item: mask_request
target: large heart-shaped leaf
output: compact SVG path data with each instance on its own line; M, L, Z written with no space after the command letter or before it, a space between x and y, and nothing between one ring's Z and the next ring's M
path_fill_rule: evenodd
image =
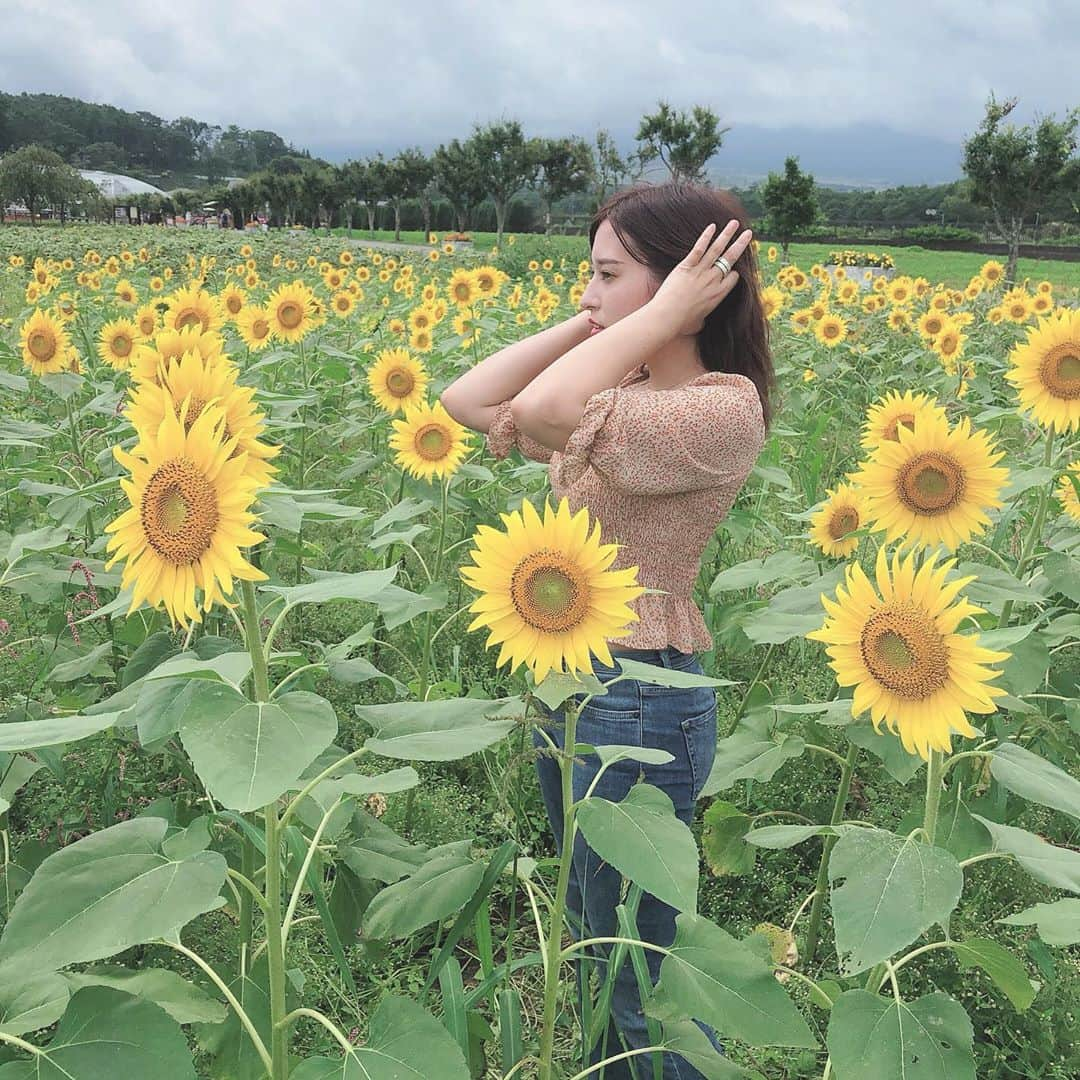
M178 1023L220 1023L226 1019L227 1007L202 989L171 970L155 968L130 969L117 965L96 965L79 972L67 972L62 977L74 992L85 986L109 986L150 1001L162 1008Z
M1006 995L1017 1010L1022 1011L1031 1005L1036 995L1036 990L1020 962L1016 957L997 942L984 938L969 938L962 941L951 942L951 947L957 956L962 970L968 970L975 967L981 968Z
M837 951L841 959L842 974L855 975L894 955L936 922L942 922L956 906L963 886L963 873L956 859L944 849L877 829L846 829L833 849L828 871L832 889L831 898Z
M1012 925L1027 925L1036 924L1040 938L1049 945L1066 947L1080 943L1080 900L1066 898L1050 904L1041 903L1010 916L996 921Z
M484 865L463 855L447 855L431 859L409 877L382 890L367 908L363 921L363 936L378 939L404 937L425 926L448 916L464 905L475 892L484 873Z
M1022 867L1034 878L1054 887L1080 894L1080 854L1070 849L1058 847L1023 829L994 822L976 813L971 816L981 822L992 835L995 850L1003 851L1014 855Z
M831 1011L827 1037L827 1046L833 1062L837 1080L975 1080L972 1025L964 1010L956 1001L941 993L934 993L910 1002L899 1002L857 989L847 991L836 1000Z
M1009 791L1035 802L1058 810L1075 818L1080 818L1080 781L1029 750L1010 742L1004 742L995 749L990 760L991 773L998 782Z
M163 818L145 817L125 821L90 835L50 855L42 862L14 905L0 941L0 964L38 971L56 970L74 963L104 959L131 946L156 939L221 904L220 891L226 875L226 861L220 853L203 851L183 860L170 858L160 850L168 825Z
M330 703L316 694L297 690L267 702L251 702L239 694L218 696L206 710L185 712L179 735L199 776L214 797L231 810L250 811L263 807L288 791L311 762L330 744L337 732L337 718Z
M308 1059L291 1072L291 1080L469 1080L469 1070L460 1048L442 1023L413 1001L401 996L386 994L371 1018L367 1043L354 1049L344 1060L321 1057Z
M699 915L683 912L676 915L676 936L661 964L660 979L644 1006L646 1014L665 1022L693 1017L711 1025L720 1034L743 1040L755 1046L815 1047L817 1043L810 1029L774 975L773 968L747 946Z
M179 1025L160 1008L152 1003L110 987L94 986L79 990L72 998L52 1041L32 1060L11 1062L0 1067L0 1080L62 1080L89 1080L100 1077L153 1078L157 1080L195 1080L196 1075L185 1035Z
M491 713L505 709L512 699L494 700L461 698L430 702L405 702L381 705L359 705L355 707L357 715L374 729L374 734L366 740L365 747L373 753L403 760L438 761L458 760L493 745L510 732L518 721L514 718L504 719L488 718Z
M64 976L54 972L33 973L24 971L12 972L0 967L0 1033L17 1036L48 1026L56 1022L65 1012L70 996L70 990Z
M648 892L680 911L696 910L699 874L697 849L692 833L685 823L676 816L671 798L659 788L643 782L633 785L622 802L613 802L596 796L583 800L577 807L576 820L588 844L600 857Z

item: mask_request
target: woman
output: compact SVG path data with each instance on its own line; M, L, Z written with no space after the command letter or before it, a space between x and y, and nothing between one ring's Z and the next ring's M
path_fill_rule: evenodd
M698 184L640 185L614 195L596 212L589 234L594 272L574 317L496 352L454 382L440 397L451 417L484 433L495 456L503 459L514 445L532 460L547 462L555 501L567 496L572 513L585 504L601 526L601 542L621 545L611 570L637 565L639 583L659 592L643 594L631 605L638 616L627 634L598 647L591 657L595 676L603 683L620 674L617 657L703 675L699 656L714 644L692 596L702 552L737 496L762 448L771 417L769 396L774 380L750 230L742 228L745 211L731 194ZM629 744L666 749L674 760L656 767L625 760L606 770L594 795L620 802L640 777L668 793L680 818L689 825L716 752L716 700L711 687L679 689L626 678L585 706L578 721L578 740L592 745ZM592 937L614 936L622 876L593 853L577 833L567 905L575 930ZM591 1064L650 1044L632 965L625 961L616 978L608 1034L591 1050ZM674 939L676 911L649 894L642 895L636 921L642 939L665 947ZM539 755L535 766L557 845L561 847L562 817L559 768L550 756ZM608 1080L651 1076L650 1055L622 1056L603 1070ZM589 754L573 767L573 798L581 799L599 769L599 758ZM665 1080L695 1080L703 1074L670 1051L662 1056ZM661 953L646 951L652 983L659 979ZM552 738L561 749L561 712L552 714ZM602 973L608 950L598 945L592 952ZM702 1024L715 1047L721 1048L714 1032ZM534 731L534 747L547 745Z

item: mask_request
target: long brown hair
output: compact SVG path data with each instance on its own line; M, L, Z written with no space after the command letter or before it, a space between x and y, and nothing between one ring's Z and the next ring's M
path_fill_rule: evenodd
M651 271L658 285L687 254L710 222L720 230L733 218L741 223L737 234L750 225L747 213L738 199L730 192L684 181L673 181L657 184L642 182L613 195L596 211L589 230L590 248L601 223L606 219L631 256ZM707 370L741 374L751 379L758 389L767 432L773 415L769 398L776 385L769 343L769 329L762 305L757 261L752 242L733 265L740 275L735 287L706 318L697 338L698 353Z

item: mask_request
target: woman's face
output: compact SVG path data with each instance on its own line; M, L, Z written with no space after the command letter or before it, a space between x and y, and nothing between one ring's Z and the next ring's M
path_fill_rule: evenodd
M650 300L658 287L647 267L632 258L618 237L609 221L605 219L597 229L592 246L593 275L581 298L580 307L590 312L591 319L602 327L609 326L641 307Z

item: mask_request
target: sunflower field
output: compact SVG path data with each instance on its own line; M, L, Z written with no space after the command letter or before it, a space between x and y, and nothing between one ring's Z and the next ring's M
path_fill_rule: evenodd
M607 1023L614 973L623 962L646 978L634 913L644 891L678 908L677 934L644 998L652 1045L642 1052L605 1044L606 1059L656 1077L666 1049L715 1079L1062 1080L1080 1075L1080 753L1080 287L1009 281L993 259L961 287L904 273L902 252L888 276L760 259L780 398L770 438L738 500L706 549L694 593L715 640L702 676L618 660L624 678L716 689L719 742L694 828L685 827L662 790L641 781L621 804L568 794L573 757L548 745L563 774L566 853L577 830L626 880L608 965L595 965L581 1010L569 960L586 946L564 934L569 859L558 857L535 783L530 733L547 709L563 708L574 753L662 765L663 751L575 743L577 714L603 688L587 660L633 620L638 568L619 571L590 511L550 503L545 466L517 455L501 461L442 408L440 392L481 357L576 313L590 270L586 243L506 236L503 251L464 252L432 235L425 249L384 250L337 237L85 227L0 230L0 1077L254 1080L582 1078ZM694 1019L715 1027L726 1049L718 1055Z

